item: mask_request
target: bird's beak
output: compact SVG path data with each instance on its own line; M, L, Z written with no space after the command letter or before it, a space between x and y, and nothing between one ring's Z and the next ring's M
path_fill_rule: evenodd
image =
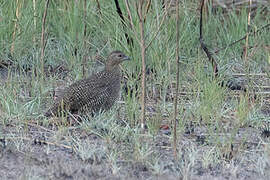
M126 55L123 59L123 61L127 60L131 60L131 58L127 56Z

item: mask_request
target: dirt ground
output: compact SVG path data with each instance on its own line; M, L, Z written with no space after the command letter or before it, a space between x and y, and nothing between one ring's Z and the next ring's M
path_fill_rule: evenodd
M160 154L159 165L162 167L160 172L154 171L147 163L123 160L118 159L116 163L119 168L116 172L113 172L111 165L105 153L100 153L90 157L83 159L76 154L69 146L63 146L57 143L53 144L45 143L39 135L47 133L29 126L28 133L23 139L18 139L20 147L16 147L16 140L1 139L0 148L0 169L1 179L186 179L267 179L270 174L270 149L266 150L266 143L269 139L262 139L259 132L257 132L252 128L241 129L238 133L239 143L244 135L248 135L249 139L245 143L246 148L241 148L241 152L237 152L237 144L227 157L223 156L229 160L222 161L213 166L210 161L208 166L201 164L206 152L210 152L212 147L206 143L204 143L202 129L194 131L192 134L186 133L181 138L179 145L179 157L178 162L174 160L172 148L169 142L171 141L167 135L169 130L161 130L156 138L152 142L154 152ZM88 145L95 144L95 148L103 150L109 148L104 139L92 134L85 134L83 139ZM1 132L11 132L13 128L7 129L1 129ZM38 135L41 140L37 140Z

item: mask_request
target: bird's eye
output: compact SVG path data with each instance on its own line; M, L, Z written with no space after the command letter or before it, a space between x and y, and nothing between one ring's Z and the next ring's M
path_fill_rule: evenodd
M118 57L121 58L124 56L121 54L119 54Z

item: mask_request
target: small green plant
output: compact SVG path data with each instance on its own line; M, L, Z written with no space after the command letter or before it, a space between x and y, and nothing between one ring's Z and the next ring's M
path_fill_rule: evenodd
M162 111L161 113L160 108L158 108L157 111L158 112L156 112L147 119L147 125L149 133L155 135L158 133L162 124L163 118Z
M250 110L248 97L249 96L245 95L240 94L239 104L237 105L236 109L237 125L241 127L247 124L248 120L248 118Z

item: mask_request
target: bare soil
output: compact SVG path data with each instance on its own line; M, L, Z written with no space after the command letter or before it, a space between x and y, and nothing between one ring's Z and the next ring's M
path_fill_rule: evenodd
M165 134L171 133L167 130L161 130L154 139L149 138L145 141L151 141L153 153L160 155L159 166L161 166L161 172L157 172L145 162L123 159L120 158L116 161L119 171L113 172L110 161L105 153L96 154L88 158L83 159L69 146L59 143L50 143L50 137L45 138L41 136L47 134L38 128L28 127L29 134L24 135L24 138L18 139L1 139L0 152L0 169L1 179L181 179L185 177L189 179L268 179L270 172L270 158L269 160L270 151L266 145L269 139L261 137L261 133L252 128L244 128L239 130L237 137L238 141L231 147L224 146L224 152L220 152L222 155L218 158L221 162L217 163L209 162L209 165L203 165L203 158L207 155L211 155L210 151L216 149L204 139L203 128L195 129L193 133L186 133L181 137L179 137L179 156L177 161L174 160L170 137ZM87 144L95 144L95 148L107 151L111 148L105 140L93 134L85 134L79 137ZM11 132L12 128L1 129L1 132ZM20 147L16 147L16 141L21 141ZM126 148L124 143L120 143L116 145ZM242 137L248 137L244 142Z

